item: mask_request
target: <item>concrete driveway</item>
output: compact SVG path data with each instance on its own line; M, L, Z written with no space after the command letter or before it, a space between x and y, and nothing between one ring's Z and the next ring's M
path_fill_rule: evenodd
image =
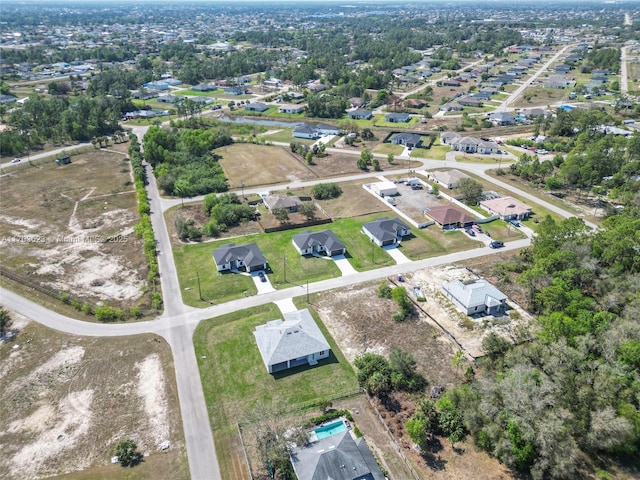
M338 255L331 257L340 270L343 276L348 275L354 274L358 273L353 267L348 260L344 255Z
M395 260L396 264L410 263L412 261L404 255L397 247L397 245L389 245L382 248Z
M259 272L253 272L250 274L258 291L257 293L260 294L271 292L275 291L275 289L270 282L269 278L265 273L264 277L265 281L260 280Z

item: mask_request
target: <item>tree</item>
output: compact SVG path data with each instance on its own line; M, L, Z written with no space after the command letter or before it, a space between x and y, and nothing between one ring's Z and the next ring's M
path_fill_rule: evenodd
M281 224L287 223L289 220L289 213L287 209L285 208L274 208L272 212L275 218L280 221Z
M8 311L4 308L0 306L0 339L5 336L7 330L11 327L12 323L12 319Z
M317 208L314 202L303 202L299 208L299 212L304 216L305 216L308 221L312 221L316 219Z
M394 158L393 154L389 153L387 156L387 161L389 165L391 165L393 164L395 159Z
M456 369L456 374L457 376L459 372L462 367L463 367L467 360L462 350L457 350L453 356L451 361L451 365Z
M343 193L339 185L335 183L320 183L313 186L311 190L311 195L315 198L319 200L337 198Z
M312 151L308 151L305 156L305 160L308 166L313 164L313 153Z
M124 439L119 441L115 448L114 452L114 456L117 456L120 464L124 467L137 465L140 461L141 455L137 450L137 444L131 439Z
M364 149L361 153L357 163L358 168L362 170L367 170L368 166L371 162L373 158L373 154L368 149Z
M457 188L461 193L463 198L463 202L469 205L477 205L481 197L483 189L482 184L470 178L462 178L458 183Z
M380 163L378 159L374 157L372 160L372 165L374 170L377 171L381 171Z

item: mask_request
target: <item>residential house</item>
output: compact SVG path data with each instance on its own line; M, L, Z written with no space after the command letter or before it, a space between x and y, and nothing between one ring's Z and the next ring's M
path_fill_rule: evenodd
M254 335L260 353L267 370L271 374L304 365L316 365L319 360L329 358L331 347L315 322L308 309L284 313L283 319L272 320L255 328Z
M400 242L403 237L409 235L411 232L408 226L397 218L388 218L384 217L372 222L365 223L362 228L362 232L368 236L371 240L371 241L380 246L394 245L398 242Z
M573 67L569 65L563 64L564 65L559 65L554 68L554 72L557 74L565 74L569 72Z
M426 100L420 99L406 99L404 103L405 107L410 108L423 108L427 106L428 106L428 102Z
M361 97L352 97L347 100L347 101L352 108L358 108L362 107L364 102L363 101Z
M450 131L446 131L442 133L441 133L440 137L442 145L448 145L453 141L461 137L460 136L457 132Z
M488 92L483 90L483 91L476 92L476 93L472 95L472 99L473 98L477 99L483 102L486 102L491 100L491 93Z
M498 126L511 125L515 125L515 116L508 112L493 112L488 115L488 120Z
M282 87L282 81L279 79L275 78L271 78L269 79L264 81L263 84L266 87L273 88L277 88Z
M408 113L399 113L393 112L395 113L390 113L386 115L385 116L385 121L393 123L407 123L410 121L411 117Z
M17 97L16 97L12 95L4 94L0 94L0 104L5 104L12 103L17 101Z
M267 270L267 262L265 258L256 243L240 245L235 245L235 243L229 243L221 246L212 252L215 263L218 271L235 270L244 269L249 272L263 270Z
M463 110L463 106L461 105L457 102L449 102L440 106L438 110L446 112L453 111L459 111Z
M206 92L213 91L217 89L217 87L215 83L205 83L197 85L196 85L192 87L192 90L202 92Z
M230 95L238 96L243 95L246 93L246 88L241 86L230 86L225 88L224 89L224 93Z
M346 247L331 230L326 230L317 232L307 231L303 231L292 238L293 245L301 255L316 254L324 254L330 257L337 255L344 255L346 251Z
M474 96L463 96L457 100L458 103L463 106L476 107L481 107L482 105L482 100Z
M283 105L279 105L278 109L279 113L294 114L298 114L303 113L305 109L305 105L301 105L281 104Z
M337 127L331 125L323 124L316 124L314 127L316 131L319 136L335 136L340 135L340 129Z
M154 82L150 82L143 84L143 87L150 90L159 91L164 91L169 89L169 84L163 81L156 81Z
M453 169L451 170L440 170L429 172L428 177L433 181L449 189L453 189L457 187L459 181L463 179L472 178L467 175L457 170Z
M280 209L284 208L291 213L297 212L299 207L304 203L296 196L280 195L266 195L263 199L265 206L270 210Z
M510 197L503 197L481 201L479 206L493 215L498 215L503 220L507 221L516 219L520 220L528 218L532 212L532 208L517 199Z
M370 110L364 109L356 109L349 112L348 111L348 116L350 119L359 120L368 120L372 118L374 113Z
M524 109L520 111L520 116L523 116L527 118L532 119L540 117L551 117L554 113L544 108L536 107L528 109Z
M314 139L318 138L319 135L315 128L303 123L296 126L293 131L293 136L299 138Z
M172 104L183 100L187 98L187 97L181 95L165 94L163 95L159 95L157 99L158 102L167 103L172 103Z
M253 102L245 106L244 109L248 111L264 112L265 111L269 108L269 106L261 102Z
M474 224L475 219L463 211L453 206L445 205L443 206L437 206L425 209L424 213L444 229L446 230L458 228L466 228Z
M470 282L454 281L443 285L443 289L445 296L449 299L459 308L468 315L481 314L498 314L505 311L507 296L497 288L482 278Z
M137 91L132 94L132 98L137 99L143 100L144 101L149 100L155 98L156 98L160 95L156 92L150 91L151 92L145 91Z
M394 135L391 140L391 143L405 146L410 148L417 147L421 144L422 140L420 135L412 133L406 133L402 132L404 133L399 133Z
M293 448L290 454L291 463L298 480L385 480L385 477L363 438L354 438L349 430L325 437L311 443Z
M327 89L327 87L325 84L319 83L313 83L309 85L308 88L311 92L315 93L323 91Z

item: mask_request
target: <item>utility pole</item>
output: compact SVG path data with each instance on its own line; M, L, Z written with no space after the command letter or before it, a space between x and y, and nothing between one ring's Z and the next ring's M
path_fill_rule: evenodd
M246 200L245 199L244 194L244 181L241 181L241 191L242 201Z
M201 301L205 301L204 300L202 296L200 280L199 276L199 272L197 270L197 279L198 285L199 297Z
M372 249L371 258L371 262L374 263L374 251L375 245L373 239L371 241Z
M309 303L309 283L307 279L306 286L306 301L308 305Z
M283 267L284 283L286 283L287 282L286 277L286 254L283 254Z

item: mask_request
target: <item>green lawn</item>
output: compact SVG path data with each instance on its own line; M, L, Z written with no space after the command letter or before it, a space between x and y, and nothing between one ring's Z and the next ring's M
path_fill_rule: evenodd
M214 243L204 243L177 247L173 249L183 301L188 305L196 307L206 307L212 303L221 303L244 296L255 295L257 290L251 277L230 273L218 273L212 255ZM200 300L198 288L198 275L200 283L200 287L204 301ZM229 241L217 243L227 243Z
M173 93L177 95L195 96L212 97L218 94L223 92L223 89L218 88L211 91L206 92L188 89L179 90Z
M355 218L342 218L332 223L328 226L346 246L347 250L346 256L354 268L359 271L365 271L395 264L393 260L383 249L372 243L368 237L361 232L362 224L390 215L386 214L374 214Z
M501 220L495 220L495 221L479 225L483 231L488 232L493 240L499 240L504 242L512 240L521 239L526 237L518 228L510 225L508 223Z
M382 127L396 129L401 129L413 127L417 123L420 121L419 117L413 115L408 122L404 123L398 122L400 123L385 121L385 115L374 115L373 119L372 124L377 127Z
M435 145L428 149L414 148L411 152L410 156L416 158L423 158L439 160L445 160L447 152L452 150L449 146Z
M404 151L404 147L401 145L382 143L378 145L373 149L374 153L386 154L399 155Z
M460 231L456 230L448 232L444 232L440 227L434 225L424 229L412 228L412 234L410 238L401 242L401 250L406 256L412 260L416 260L438 256L458 251L467 250L478 246L478 243L470 239Z
M240 422L258 405L272 405L293 412L323 400L331 399L345 393L357 391L357 383L354 372L323 325L311 309L318 325L332 348L331 356L314 367L298 367L274 376L268 373L256 345L253 333L256 326L281 317L281 313L274 304L267 304L201 322L194 334L194 344L205 397L211 422L222 478L237 478L232 470L241 456L236 422Z

